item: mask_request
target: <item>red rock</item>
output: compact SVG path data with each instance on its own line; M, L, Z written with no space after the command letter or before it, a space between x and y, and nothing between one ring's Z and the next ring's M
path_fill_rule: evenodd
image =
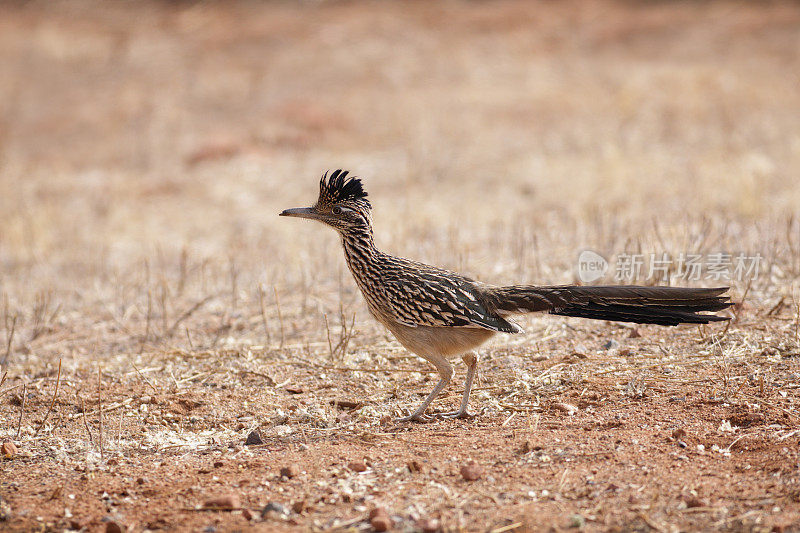
M287 466L282 467L280 471L280 476L290 479L294 478L300 474L300 468L296 465L292 464Z
M355 472L362 472L366 471L368 467L367 466L364 462L359 461L349 462L348 467L349 469Z
M305 500L301 500L294 502L291 507L293 511L297 514L301 514L306 510L307 506L307 504Z
M480 479L483 473L482 468L478 464L473 461L471 461L460 468L461 475L465 480L470 481L474 481Z
M370 524L375 532L384 532L389 530L392 524L388 512L383 508L378 507L371 510L369 514Z
M7 458L10 458L17 454L18 452L17 446L11 441L3 442L1 447L2 451L2 455Z
M674 430L673 429L672 436L674 439L678 440L686 436L686 434L687 434L685 430L681 428L678 428Z
M115 521L111 520L111 521L106 522L105 531L107 533L122 533L127 529Z
M231 494L209 499L202 506L207 509L212 509L229 510L241 508L241 502L239 496L235 494Z

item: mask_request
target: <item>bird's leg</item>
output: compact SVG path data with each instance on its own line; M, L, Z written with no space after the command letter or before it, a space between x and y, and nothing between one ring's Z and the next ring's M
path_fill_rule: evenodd
M429 405L441 392L449 383L453 374L453 368L447 359L443 357L438 357L435 359L427 358L437 369L441 377L440 380L423 402L411 415L395 420L398 422L406 422L410 421L425 422L432 420L433 418L424 414L425 411Z
M437 417L442 418L473 418L475 415L468 412L468 403L473 381L477 371L478 355L474 352L468 352L462 355L462 359L467 366L467 373L464 393L460 407L457 411L438 414Z

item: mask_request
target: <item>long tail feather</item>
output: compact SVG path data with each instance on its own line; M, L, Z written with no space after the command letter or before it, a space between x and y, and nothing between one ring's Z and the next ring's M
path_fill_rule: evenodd
M558 315L626 322L676 325L685 323L704 324L711 322L728 320L729 317L702 313L719 311L728 308L732 303L725 294L727 287L709 288L652 287L632 286L556 286L548 287L526 286L508 286L491 289L489 296L490 303L498 312L519 313L545 311Z

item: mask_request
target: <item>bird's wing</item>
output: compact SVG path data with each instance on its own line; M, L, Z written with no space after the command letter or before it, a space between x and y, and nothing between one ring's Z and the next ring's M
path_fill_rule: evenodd
M482 298L479 286L468 278L442 270L427 266L423 269L398 268L385 271L384 284L388 310L397 321L407 326L460 327L477 327L497 331L512 333L520 331L519 327L490 311Z

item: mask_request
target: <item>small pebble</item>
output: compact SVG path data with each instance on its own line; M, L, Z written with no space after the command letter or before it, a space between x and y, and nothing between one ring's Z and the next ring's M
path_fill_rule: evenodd
M108 520L110 521L106 522L105 531L107 533L123 533L125 530L124 526L121 525L117 522L113 520Z
M242 510L242 515L245 520L251 521L254 517L253 513L248 509L246 508Z
M298 466L294 464L285 466L280 469L280 476L290 479L294 478L300 474L300 470Z
M282 504L277 502L269 502L264 508L261 513L261 517L264 518L276 517L285 518L289 516L290 512L288 508Z
M348 467L349 469L355 472L363 472L367 470L367 465L363 462L359 461L349 462Z
M618 341L612 339L608 341L603 345L603 348L607 350L619 348L620 345Z
M18 452L17 446L11 441L4 441L1 446L2 450L2 455L6 458L10 458L17 454Z
M473 461L471 461L460 468L461 475L465 480L470 481L474 481L480 479L483 473L482 468L478 464Z
M292 505L292 509L295 513L300 514L301 514L306 510L307 506L307 502L304 500L297 500L299 501L295 501Z
M638 329L634 328L632 328L628 336L628 338L637 338L641 337L641 334Z
M260 445L264 444L262 437L258 429L255 429L249 433L245 441L245 445Z
M357 409L363 406L363 403L356 400L348 400L342 399L344 400L331 400L330 404L343 409Z
M687 435L686 431L682 428L676 428L678 429L673 430L672 435L673 438L677 440L681 439Z
M202 506L206 509L212 509L229 510L241 508L241 502L239 496L235 494L230 494L206 500Z
M375 532L384 532L389 530L391 526L391 519L387 511L383 507L378 507L371 510L369 516L370 524Z

